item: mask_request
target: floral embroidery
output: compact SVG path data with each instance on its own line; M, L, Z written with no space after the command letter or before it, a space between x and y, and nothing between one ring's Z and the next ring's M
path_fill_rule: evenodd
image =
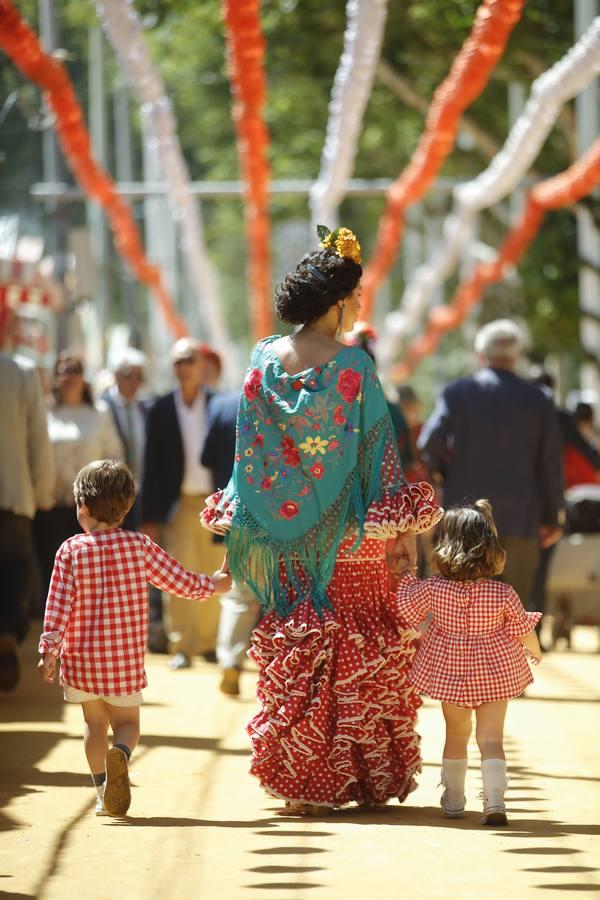
M344 425L346 422L346 418L343 412L343 408L340 404L334 408L333 419L335 424L340 425Z
M272 481L271 477L266 476L261 482L261 488L265 490L270 490L272 487Z
M320 462L315 462L309 471L310 471L313 477L319 480L322 478L325 472L324 466Z
M253 455L253 451L251 447L247 447L244 453L246 457L249 457Z
M299 506L294 500L289 500L282 504L279 511L282 518L289 519L287 520L294 518L299 512Z
M263 378L263 374L261 370L257 368L252 368L246 379L243 389L246 398L250 403L259 395Z
M302 449L305 454L309 454L313 456L319 453L326 453L329 441L325 440L320 437L316 437L308 436L305 441L299 444L300 449Z
M252 464L249 464L245 466L245 471L246 473L250 473L252 472L254 467L253 466Z
M286 463L295 468L300 462L300 455L298 450L295 446L293 438L288 437L283 438L281 443L282 449L282 454Z
M341 371L339 375L337 387L338 391L346 402L350 403L354 402L360 391L361 381L361 376L355 369L348 368Z
M254 447L258 446L263 447L264 445L264 436L261 434L257 434L252 443Z

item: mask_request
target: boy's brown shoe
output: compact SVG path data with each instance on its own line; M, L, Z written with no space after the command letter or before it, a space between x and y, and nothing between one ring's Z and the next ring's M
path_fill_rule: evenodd
M131 795L128 771L128 761L125 753L119 747L113 747L107 752L105 760L106 768L106 784L104 794L104 806L109 815L117 817L125 815L131 803Z

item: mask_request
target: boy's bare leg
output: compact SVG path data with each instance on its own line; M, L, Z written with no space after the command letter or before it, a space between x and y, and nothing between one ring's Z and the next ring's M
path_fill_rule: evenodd
M121 744L126 746L132 753L138 743L140 735L140 706L122 707L108 706L108 710L110 718L110 723L113 733L113 745Z
M140 713L139 706L123 707L117 707L110 705L109 710L110 723L113 731L113 746L106 755L106 785L104 793L104 805L109 814L115 816L124 816L129 808L131 801L131 795L128 771L128 762L130 754L137 745L140 733Z
M108 707L103 700L91 700L81 703L85 723L84 728L84 745L86 756L92 776L104 772L106 753L108 749L108 732L110 723Z

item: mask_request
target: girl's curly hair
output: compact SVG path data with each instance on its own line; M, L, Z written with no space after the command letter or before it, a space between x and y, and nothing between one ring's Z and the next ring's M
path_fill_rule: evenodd
M505 567L506 554L500 544L490 502L485 499L479 499L474 504L447 509L438 530L432 554L432 562L435 570L443 577L459 581L471 581L481 578L488 578L501 574Z

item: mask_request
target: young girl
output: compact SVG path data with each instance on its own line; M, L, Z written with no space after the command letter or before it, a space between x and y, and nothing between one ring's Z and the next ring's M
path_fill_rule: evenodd
M505 554L500 545L489 501L481 499L473 505L446 510L433 550L433 565L439 574L423 581L403 571L397 591L396 610L402 619L416 626L431 613L431 623L417 651L410 678L413 685L434 699L441 700L446 726L446 736L442 764L442 808L446 816L453 818L463 816L465 804L464 787L467 765L467 751L473 709L476 717L476 738L481 754L484 804L481 824L495 826L507 825L504 797L506 786L506 765L503 747L503 728L508 699L520 695L532 680L524 649L539 663L541 651L534 629L542 613L526 613L513 587L492 578L504 570Z

